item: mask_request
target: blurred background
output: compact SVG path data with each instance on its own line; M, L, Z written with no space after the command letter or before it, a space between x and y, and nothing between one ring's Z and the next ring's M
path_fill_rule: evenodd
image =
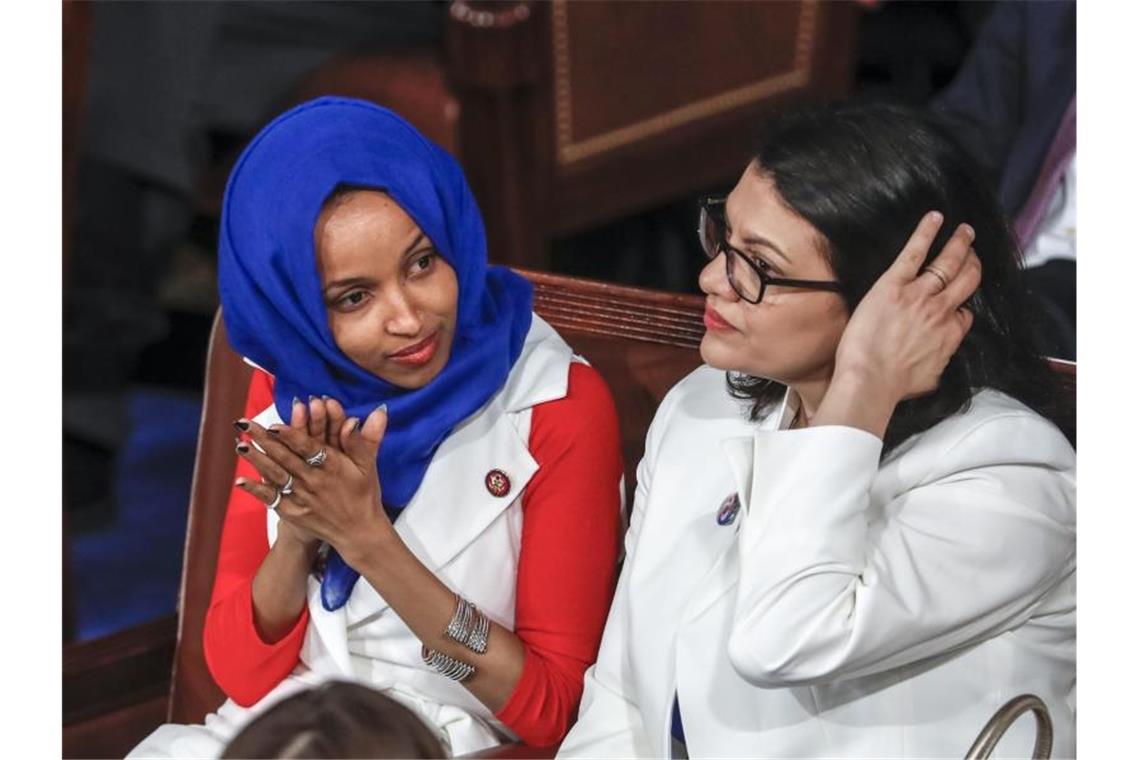
M324 94L350 95L391 107L460 158L485 216L492 262L667 290L693 292L704 257L694 235L699 195L730 189L748 159L750 125L770 108L845 97L888 98L938 110L951 120L990 176L1010 215L1021 221L1041 195L1022 240L1056 357L1075 357L1075 147L1064 147L1066 124L1075 129L1075 2L978 2L875 0L713 2L79 2L63 0L64 314L63 331L64 643L85 644L143 625L164 625L175 615L209 332L218 306L215 271L220 203L226 177L243 145L271 118L293 104Z

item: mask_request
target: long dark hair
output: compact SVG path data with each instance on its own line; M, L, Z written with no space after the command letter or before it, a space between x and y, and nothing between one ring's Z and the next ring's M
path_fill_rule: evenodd
M850 312L891 264L925 212L938 209L946 218L926 261L934 259L959 223L967 222L977 231L973 246L983 265L982 285L968 303L975 316L973 327L947 366L936 392L898 404L884 438L883 456L902 441L967 408L974 391L987 387L1006 393L1047 417L1053 415L1058 397L1055 377L1042 356L1041 319L1023 284L1015 238L995 196L975 162L936 117L910 107L886 103L854 102L790 110L768 117L760 126L753 156L762 174L771 179L789 208L821 232L826 255L841 285L841 293ZM753 419L783 399L784 386L772 380L730 373L727 384L735 397L753 400Z

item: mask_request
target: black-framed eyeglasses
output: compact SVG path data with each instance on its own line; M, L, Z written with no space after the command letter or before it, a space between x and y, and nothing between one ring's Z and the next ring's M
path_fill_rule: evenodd
M763 266L747 254L729 245L727 241L727 227L725 217L725 197L707 197L700 200L701 211L698 232L703 249L710 259L714 259L721 253L725 253L727 278L736 293L745 301L752 304L760 303L768 286L773 285L840 292L840 283L833 281L791 279L773 277L764 270Z

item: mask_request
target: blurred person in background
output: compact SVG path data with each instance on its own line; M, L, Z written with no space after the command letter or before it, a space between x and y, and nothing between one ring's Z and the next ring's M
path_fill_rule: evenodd
M1076 3L1068 0L1044 2L1000 2L996 6L953 83L933 101L932 107L976 157L1013 223L1023 255L1022 262L1028 286L1047 312L1049 353L1062 359L1076 358Z
M114 517L113 466L129 434L127 392L145 350L166 338L170 331L169 309L160 294L165 278L187 272L173 296L212 314L217 296L196 286L194 264L179 268L199 207L208 166L247 140L272 114L285 108L297 83L337 55L353 51L431 50L441 43L445 4L437 2L92 2L90 47L71 249L67 253L63 340L64 397L63 401L65 497L74 530L103 525ZM198 369L196 361L184 359L177 366ZM213 252L208 252L206 268L213 268Z

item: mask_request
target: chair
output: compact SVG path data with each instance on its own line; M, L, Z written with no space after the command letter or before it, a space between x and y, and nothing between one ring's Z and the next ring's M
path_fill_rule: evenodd
M782 104L833 99L847 93L853 78L858 8L855 3L806 1L758 3L710 3L687 0L666 3L594 2L509 3L457 0L451 4L447 32L446 77L460 105L458 152L483 214L492 258L506 265L549 270L549 241L734 180L746 164L757 116Z

